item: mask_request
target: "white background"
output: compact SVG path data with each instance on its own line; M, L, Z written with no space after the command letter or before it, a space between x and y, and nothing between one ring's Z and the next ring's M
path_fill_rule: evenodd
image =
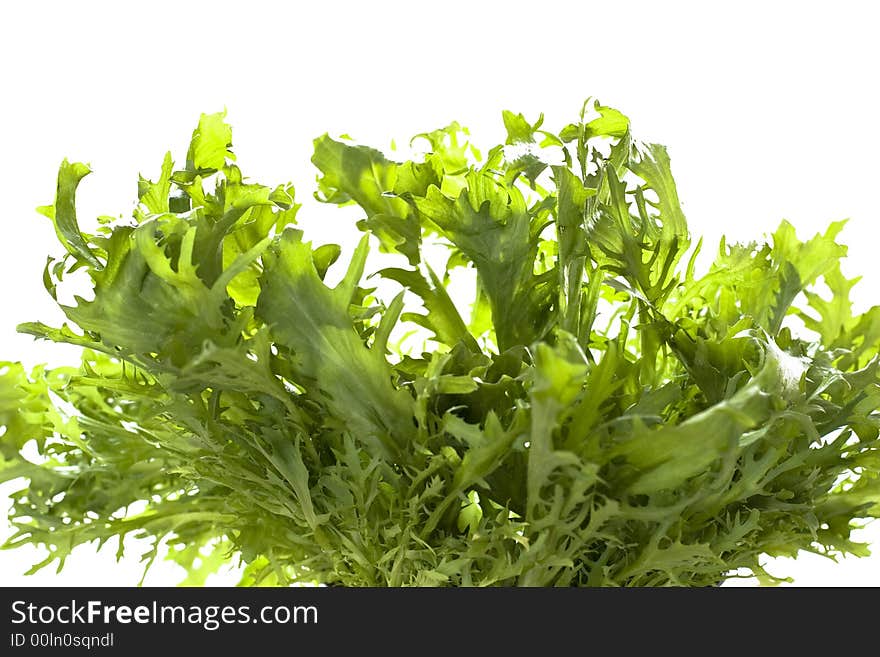
M692 232L715 244L722 232L734 239L754 239L788 217L804 238L842 217L851 219L842 237L851 245L846 273L863 275L860 304L876 304L880 268L877 256L880 123L878 11L872 2L700 2L490 2L447 0L440 2L151 2L7 2L0 12L0 357L32 364L75 362L75 350L39 343L14 332L16 323L34 319L57 324L61 317L42 287L41 272L48 251L59 252L50 224L32 209L53 201L56 168L63 157L89 162L96 172L82 183L78 210L84 221L99 214L129 214L135 198L137 172L154 178L167 148L181 160L199 113L228 109L238 159L246 175L265 183L294 181L310 233L317 241L334 240L351 227L325 224L328 215L309 203L316 175L310 164L311 140L324 132L345 133L378 147L457 120L469 127L479 145L502 139L501 109L547 115L546 127L556 129L575 118L584 97L594 96L631 116L636 137L667 144ZM27 579L20 574L36 559L36 551L0 551L0 584L132 584L140 577L136 558L114 564L110 547L98 557L89 547L77 551L60 576L49 570ZM809 557L775 563L774 572L795 576L798 585L880 585L880 554L839 564ZM171 566L154 571L147 584L176 583ZM9 485L0 488L0 506L6 507ZM880 545L877 527L864 533ZM8 530L0 517L0 539Z

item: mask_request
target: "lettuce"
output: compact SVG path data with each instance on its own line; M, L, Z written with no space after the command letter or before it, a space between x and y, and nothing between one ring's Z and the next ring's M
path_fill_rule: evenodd
M313 245L298 224L294 188L251 183L242 174L231 149L232 133L222 114L202 115L181 169L167 155L156 180L139 179L139 202L131 220L104 220L92 235L80 230L74 196L89 167L63 162L54 205L40 209L52 221L65 252L49 260L43 280L53 297L74 271L89 275L92 293L61 307L69 321L59 328L27 322L20 331L83 348L79 366L27 370L18 362L0 362L0 479L26 482L12 496L10 548L35 543L49 553L34 569L65 561L74 546L133 535L150 540L146 568L161 554L183 566L195 585L227 561L242 563L244 585L313 582L347 586L508 585L545 586L706 586L743 574L777 582L762 566L763 555L868 554L850 535L860 519L880 516L879 385L880 306L856 315L848 295L856 281L842 274L841 222L804 242L786 222L762 242L720 245L713 264L698 273L699 242L693 244L663 145L635 142L624 114L589 100L577 120L554 133L512 111L502 113L508 138L482 155L458 123L414 138L424 152L399 162L372 148L324 135L313 143L319 201L357 207L364 237L344 265L337 244Z

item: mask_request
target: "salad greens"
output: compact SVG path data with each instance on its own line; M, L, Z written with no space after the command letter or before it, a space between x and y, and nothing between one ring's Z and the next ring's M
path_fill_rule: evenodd
M165 553L187 570L186 584L200 584L225 562L241 562L244 585L316 582L349 586L505 585L576 586L713 585L730 576L756 575L767 583L778 579L762 567L762 555L868 553L850 537L859 519L880 516L879 307L854 315L838 237L842 222L804 242L786 221L764 242L721 244L712 266L701 273L663 145L636 142L623 113L589 100L577 120L554 133L516 113L503 112L506 141L481 154L458 123L414 138L412 159L392 160L376 149L324 135L313 142L319 201L356 205L364 238L349 256L334 244L313 244L297 225L298 206L292 185L265 186L245 179L231 150L231 131L222 114L202 115L181 168L167 155L155 180L141 178L132 220L102 218L94 235L80 230L74 196L89 167L65 161L59 171L55 203L39 210L53 222L64 253L48 260L43 281L53 298L74 272L88 274L93 290L62 308L69 322L58 328L35 322L20 325L25 334L83 347L79 366L26 369L17 362L0 363L0 481L22 481L12 496L10 548L34 543L49 553L32 571L65 560L74 546L134 535L152 540L145 566ZM470 284L469 296L449 291Z

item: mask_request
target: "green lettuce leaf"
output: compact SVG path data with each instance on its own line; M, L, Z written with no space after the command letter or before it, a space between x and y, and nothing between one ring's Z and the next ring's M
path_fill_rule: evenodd
M503 112L504 142L480 153L457 122L414 137L423 154L399 161L371 147L324 135L313 142L319 202L357 205L363 237L352 254L335 244L313 244L296 224L299 207L292 184L262 185L245 179L232 151L232 130L222 113L201 116L180 169L167 154L154 181L141 176L132 221L102 218L94 235L81 231L74 196L89 167L63 161L53 204L39 210L53 221L60 246L47 263L43 282L53 298L69 289L63 326L24 322L18 329L40 339L77 345L81 363L60 368L0 362L0 482L14 481L7 548L36 544L45 556L33 569L64 564L76 546L132 537L146 539L145 570L158 558L169 558L185 569L187 585L204 585L223 564L241 563L244 586L306 582L358 586L707 586L749 573L770 584L782 578L765 570L766 555L869 553L852 535L863 519L880 516L880 306L857 314L849 297L859 278L846 277L840 222L804 241L790 222L748 244L721 243L713 263L701 272L665 146L636 142L625 114L590 99L576 120L556 132L518 112ZM369 270L371 247L401 257L401 264ZM335 287L327 282L339 260L349 263ZM73 271L85 276L90 291L76 286ZM434 259L446 249L445 271Z

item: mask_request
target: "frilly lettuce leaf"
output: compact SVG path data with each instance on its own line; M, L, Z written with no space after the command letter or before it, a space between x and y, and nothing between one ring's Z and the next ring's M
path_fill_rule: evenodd
M859 519L880 516L879 308L855 315L848 295L858 279L843 276L839 223L803 242L787 221L766 239L721 247L713 264L701 273L664 146L634 141L626 115L589 100L576 120L554 133L539 119L504 111L505 142L481 153L457 123L415 137L428 151L412 160L395 161L376 149L324 135L313 144L320 202L359 205L364 238L350 255L334 244L314 245L298 226L294 187L247 182L233 156L231 130L222 113L201 116L181 169L167 154L155 182L142 176L132 220L105 220L93 235L81 232L74 196L89 167L64 161L59 172L55 203L39 210L54 222L62 250L47 264L44 283L54 297L75 269L88 274L93 288L62 307L68 322L59 327L25 322L22 332L83 348L79 366L27 369L18 362L0 362L0 481L15 480L8 548L34 543L60 568L76 545L134 535L152 541L144 565L163 555L187 570L186 584L201 584L225 562L241 563L245 585L306 581L348 585L706 586L747 572L777 582L763 567L763 555L868 553L851 535ZM399 265L368 268L372 247L399 258ZM470 297L448 290L458 273L471 273ZM440 244L450 251L444 272L428 261ZM346 269L335 287L326 282L333 267Z

